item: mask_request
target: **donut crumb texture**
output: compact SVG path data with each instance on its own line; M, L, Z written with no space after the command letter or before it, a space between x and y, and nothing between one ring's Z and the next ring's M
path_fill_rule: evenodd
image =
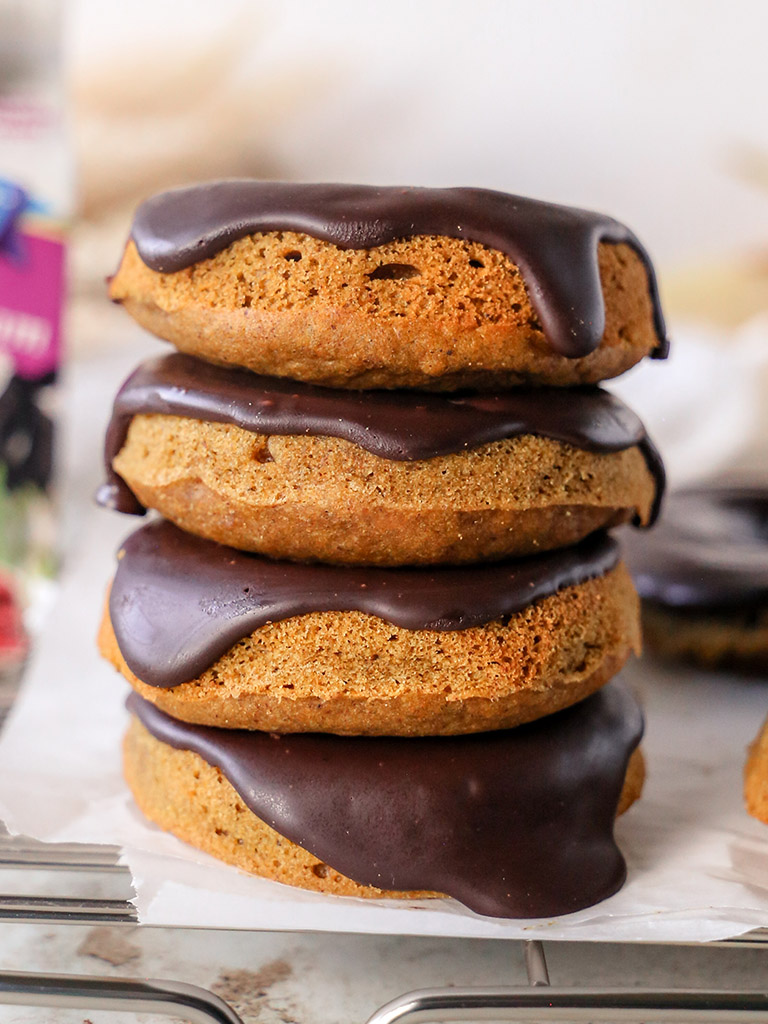
M173 717L198 724L276 732L327 732L345 735L449 735L512 727L552 713L590 695L618 672L632 651L639 652L639 602L626 567L622 563L604 575L564 589L503 620L460 631L407 630L361 612L316 612L266 624L238 642L199 677L171 688L154 687L138 679L124 661L106 608L99 635L100 651L142 696Z
M340 387L454 389L464 387L502 387L530 383L561 385L592 383L621 374L658 346L647 272L638 253L625 243L598 245L598 260L606 313L605 333L597 351L573 360L556 353L546 340L519 268L506 254L475 242L438 236L417 236L370 249L345 249L301 233L276 231L255 234L238 240L210 258L173 273L161 274L144 265L132 240L110 285L110 298L122 304L141 325L181 350L217 363L247 367L259 373Z
M388 566L488 561L569 546L595 531L637 518L647 524L655 497L656 484L638 447L607 454L593 453L531 434L496 442L468 451L412 462L384 460L341 438L257 435L232 425L155 414L134 416L124 445L112 464L144 506L154 509L186 531L239 549L292 560Z

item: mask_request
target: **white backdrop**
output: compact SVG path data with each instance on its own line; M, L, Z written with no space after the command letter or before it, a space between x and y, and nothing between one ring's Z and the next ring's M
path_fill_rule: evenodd
M184 86L172 104L179 114L206 107L205 92L230 81L234 93L251 95L254 106L231 128L245 146L259 146L276 172L290 177L412 184L472 184L604 209L631 224L663 266L707 259L724 251L764 246L768 235L768 60L768 6L761 0L509 0L388 0L384 4L357 0L259 0L166 0L73 0L69 5L69 56L79 84L97 81L108 68L114 90L128 103L131 93L147 115L164 107L175 84Z

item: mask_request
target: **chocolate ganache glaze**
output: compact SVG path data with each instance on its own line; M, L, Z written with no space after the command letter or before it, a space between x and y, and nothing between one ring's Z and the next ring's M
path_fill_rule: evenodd
M452 631L478 626L515 613L558 590L604 574L618 564L618 544L605 534L596 534L572 547L490 565L422 569L338 567L273 561L192 536L165 521L153 521L129 536L122 546L109 601L110 618L123 658L139 679L153 686L172 687L197 677L241 639L267 623L313 612L358 610L410 630Z
M106 437L105 452L106 481L97 494L98 503L125 513L140 514L146 511L111 465L124 444L133 415L156 413L226 423L260 434L335 436L349 441L382 458L403 461L434 458L525 433L565 442L582 449L608 454L639 445L656 480L655 517L664 487L663 465L639 418L614 395L595 387L517 389L503 392L443 395L412 392L382 391L359 392L331 389L253 374L246 370L218 367L191 356L176 353L143 362L118 391Z
M256 232L287 230L299 231L344 248L370 249L406 236L439 235L475 241L505 253L521 270L533 305L549 343L556 352L571 359L586 356L597 348L604 333L605 314L597 254L598 242L625 243L634 248L645 264L654 310L654 321L659 343L654 355L665 358L668 348L653 267L645 250L630 229L610 217L579 209L555 205L490 190L471 188L435 189L226 180L162 193L145 201L136 212L131 234L144 263L158 272L174 272L212 256L240 238Z
M640 741L644 725L638 702L623 685L614 682L575 706L513 730L469 736L414 739L343 737L324 735L283 736L198 726L175 720L135 694L128 698L128 707L157 739L176 748L191 750L222 771L249 809L276 831L353 880L387 890L427 890L451 895L477 913L501 917L547 917L581 910L613 894L624 881L627 868L613 838L614 821L630 755Z
M626 535L623 541L638 591L644 599L679 610L751 611L768 607L768 483L768 479L762 485L714 484L693 487L672 493L665 503L665 510L655 530L641 540Z

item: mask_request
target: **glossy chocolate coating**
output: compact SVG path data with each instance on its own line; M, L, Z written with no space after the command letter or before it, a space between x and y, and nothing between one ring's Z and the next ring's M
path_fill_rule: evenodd
M638 591L644 599L679 610L751 611L768 606L768 481L756 485L713 483L674 492L666 499L664 513L653 531L642 537L625 536L623 542Z
M639 418L614 395L595 387L573 388L521 388L504 392L442 395L392 391L358 392L323 388L282 379L263 377L244 370L214 366L192 356L177 353L143 362L118 391L105 443L106 482L96 495L99 503L126 513L141 514L144 509L122 479L112 470L112 461L124 445L131 420L135 415L157 413L232 424L259 434L335 436L349 441L382 458L401 461L433 458L523 434L542 436L593 452L608 453L639 445L656 480L657 505L664 487L663 465Z
M584 210L550 204L490 190L471 188L434 189L225 180L162 193L145 201L136 212L131 234L144 263L158 272L174 272L212 256L241 237L258 232L288 230L305 233L345 249L369 249L402 238L424 235L445 236L477 242L505 253L520 268L544 334L554 351L570 359L586 356L597 348L604 333L605 314L597 254L599 242L626 243L636 250L646 266L659 345L654 355L664 358L668 349L654 272L647 254L631 230L610 217Z
M453 631L479 626L517 612L561 589L604 574L618 564L618 544L605 534L595 534L573 547L489 565L458 567L380 569L303 564L269 560L189 535L166 521L153 521L130 535L122 546L110 597L110 617L119 646L127 664L139 679L153 686L172 687L198 677L237 642L269 622L320 611L361 611L408 630Z
M449 894L479 914L515 918L548 917L580 910L612 895L624 882L626 866L613 837L614 821L630 755L640 741L644 725L638 702L623 685L614 682L575 706L513 730L469 736L413 739L345 737L325 735L284 736L197 726L177 721L134 694L127 705L157 739L176 748L191 750L222 771L249 809L276 831L354 881L388 890L425 890Z

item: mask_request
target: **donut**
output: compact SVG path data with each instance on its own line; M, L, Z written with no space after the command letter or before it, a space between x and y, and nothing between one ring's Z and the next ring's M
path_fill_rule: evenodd
M746 806L749 814L768 825L768 720L766 720L754 742L750 746L744 772L744 794Z
M306 185L245 180L218 182L165 192L148 200L137 210L122 261L110 284L110 296L146 328L185 352L216 363L240 366L264 374L340 388L499 389L523 384L568 385L592 383L620 374L648 355L665 356L667 344L653 270L645 250L629 229L607 216L481 189L384 188L343 185Z
M450 895L477 913L501 917L545 917L571 912L598 902L615 892L625 879L625 864L613 836L614 818L640 796L644 767L637 747L643 730L642 714L634 697L621 684L613 683L588 699L543 721L500 732L471 736L414 739L281 735L210 728L180 722L134 694L127 701L133 717L124 744L125 774L138 806L148 818L193 845L244 870L292 885L332 894L365 897L414 897Z
M102 504L135 514L151 507L186 531L224 544L281 559L384 566L478 562L548 550L577 542L592 532L632 520L647 526L654 517L664 485L662 464L639 419L615 397L597 388L533 389L457 396L406 392L350 392L261 377L247 371L211 366L193 357L177 353L143 363L118 391L105 451L107 482L98 495Z
M642 538L626 534L623 539L629 565L643 601L643 628L648 647L662 657L685 660L705 668L734 668L745 671L768 672L768 482L727 482L717 481L676 491L665 502L664 511L655 529Z
M544 716L580 700L607 682L639 645L638 601L614 540L600 533L566 549L483 566L393 569L306 565L268 560L188 535L166 521L153 521L124 541L100 632L100 650L142 697L176 718L197 724L280 733L305 732L399 736L446 735L507 728Z

